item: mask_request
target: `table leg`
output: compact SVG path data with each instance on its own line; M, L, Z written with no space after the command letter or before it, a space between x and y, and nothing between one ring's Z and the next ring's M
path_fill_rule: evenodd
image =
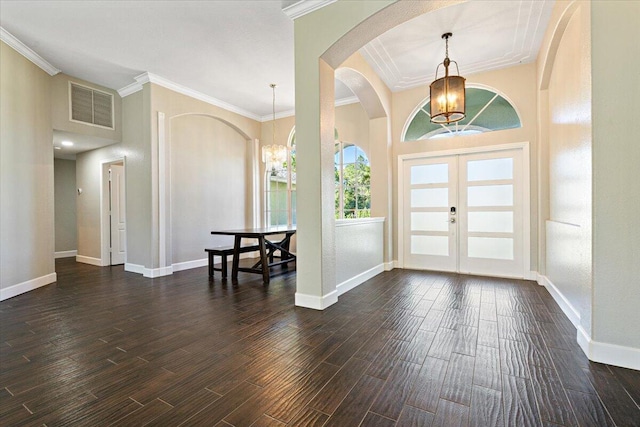
M266 250L265 237L261 235L258 239L260 252L260 256L262 268L263 279L264 283L268 284L270 282L269 265L268 255Z
M242 237L236 235L235 237L234 246L234 251L232 265L232 279L237 279L238 275L239 262L240 254L241 241Z

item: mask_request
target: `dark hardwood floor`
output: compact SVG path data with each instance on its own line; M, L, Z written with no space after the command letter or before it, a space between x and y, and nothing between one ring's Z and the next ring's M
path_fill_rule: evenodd
M116 267L96 268L66 259L56 261L58 282L0 303L0 426L62 426L139 426L459 426L640 426L640 372L589 362L577 346L575 330L544 288L532 282L405 270L386 271L339 298L339 302L322 312L294 307L295 272L278 276L265 288L259 276L240 273L238 283L208 278L206 267L151 280Z

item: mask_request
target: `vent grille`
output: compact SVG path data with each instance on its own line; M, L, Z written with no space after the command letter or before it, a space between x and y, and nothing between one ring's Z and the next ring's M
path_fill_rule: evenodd
M113 129L113 95L75 84L70 82L71 110L71 120Z

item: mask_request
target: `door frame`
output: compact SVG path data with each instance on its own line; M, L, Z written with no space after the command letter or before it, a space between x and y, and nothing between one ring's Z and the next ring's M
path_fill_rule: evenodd
M531 180L530 173L530 146L528 142L512 143L478 147L468 147L437 151L398 155L397 172L398 183L397 223L398 267L405 268L404 257L404 192L405 188L404 177L404 161L422 159L491 152L497 152L518 149L522 150L522 158L523 216L523 267L522 278L531 279L533 274L530 269L531 263L531 213L530 184Z
M110 217L109 208L110 204L109 179L109 167L113 164L122 163L125 169L125 198L126 196L126 184L127 180L126 165L126 156L100 160L100 217L101 239L101 266L111 266L110 247ZM127 253L125 255L125 264L128 251L128 238L125 243ZM124 231L128 235L128 229Z

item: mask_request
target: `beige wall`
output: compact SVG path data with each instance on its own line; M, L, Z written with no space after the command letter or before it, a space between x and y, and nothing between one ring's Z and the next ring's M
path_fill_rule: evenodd
M51 86L52 100L51 104L52 118L52 125L54 129L64 131L118 141L122 141L122 101L118 93L114 90L61 73L60 73L51 78ZM91 88L112 94L114 98L114 130L87 124L70 121L70 111L69 82L80 84Z
M369 158L371 154L369 132L369 119L361 104L357 103L336 107L335 112L335 127L338 132L338 137L340 141L354 143L364 150Z
M150 134L151 130L150 95L149 84L145 84L142 90L123 98L123 136L122 149L126 158L125 171L126 194L127 244L127 263L151 267L151 224L152 212L151 189L151 143Z
M547 161L549 188L548 192L549 216L546 222L546 275L579 312L581 325L587 333L591 334L591 293L592 289L591 242L592 223L591 200L592 187L591 156L591 104L590 37L589 7L585 4L579 7L570 20L559 45L548 87L548 157Z
M432 140L402 141L402 133L405 126L415 108L423 105L428 95L428 86L419 87L393 94L392 125L393 151L393 188L397 189L397 156L465 148L490 146L503 144L528 142L530 151L530 187L531 203L530 207L531 225L530 265L534 272L537 268L537 236L538 232L537 175L537 112L536 65L532 63L499 70L465 76L468 86L488 87L498 92L511 102L518 112L522 124L521 128ZM394 213L394 222L397 223L397 190L393 196ZM397 230L394 230L394 253L396 257L398 253L397 238Z
M251 226L250 209L246 195L250 186L250 174L247 168L248 149L246 140L232 128L219 121L206 116L187 115L173 119L171 125L171 213L172 257L173 264L206 258L203 248L233 244L233 238L226 236L211 236L210 231L218 229L239 229Z
M82 189L82 193L77 196L78 256L92 258L94 262L99 262L102 258L102 250L103 244L101 220L101 197L103 207L108 205L108 195L107 178L102 176L102 164L124 158L124 152L121 144L114 144L106 147L78 154L76 158L76 186ZM127 178L125 174L125 183Z
M166 184L164 195L169 202L165 214L167 219L165 231L166 247L160 248L160 211L156 208L151 214L151 260L153 268L160 268L160 251L165 250L167 264L203 259L204 243L212 241L209 232L214 228L223 228L232 223L241 226L252 226L254 219L253 199L259 197L252 185L254 178L253 167L261 160L256 157L254 141L260 136L260 123L256 121L151 83L150 87L151 137L151 190L152 206L159 206L161 174L165 174ZM153 162L160 153L158 111L164 114L165 152L169 161L167 170L153 169ZM216 184L215 179L224 181L224 173L236 179L218 191L210 191ZM197 162L192 165L205 175L202 180L192 174L186 166L190 161ZM214 209L228 209L227 213L215 216L216 223L206 216L212 213ZM182 145L196 151L189 154L185 151L179 152ZM233 161L221 161L220 157L229 154ZM171 226L178 227L183 236L178 236ZM199 185L198 190L187 185ZM206 197L202 201L192 197ZM224 202L231 204L225 208ZM195 220L192 215L199 215Z
M50 76L4 43L0 41L0 180L0 287L3 291L12 286L39 279L45 284L54 280L54 180L51 117L51 95Z
M54 159L54 177L55 229L55 252L72 251L77 250L77 226L76 203L77 192L76 191L76 160Z

